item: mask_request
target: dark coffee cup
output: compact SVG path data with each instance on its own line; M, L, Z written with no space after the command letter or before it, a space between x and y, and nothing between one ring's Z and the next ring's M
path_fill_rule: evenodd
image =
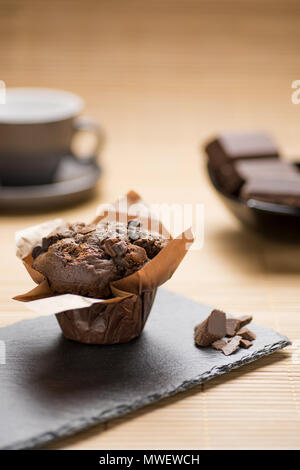
M7 186L19 186L48 184L52 182L60 160L66 155L72 154L71 148L73 139L76 133L82 130L89 130L96 134L99 144L99 129L97 123L89 118L78 117L83 107L83 102L81 98L71 93L62 91L38 88L12 88L6 90L6 102L0 105L0 184ZM97 152L97 147L90 153L95 156Z

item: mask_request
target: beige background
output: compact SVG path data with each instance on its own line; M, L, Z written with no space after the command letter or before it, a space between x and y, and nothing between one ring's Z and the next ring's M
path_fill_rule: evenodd
M167 287L172 291L187 295L198 301L215 305L233 314L253 313L258 323L275 328L295 340L294 345L286 350L185 393L103 426L96 427L50 447L71 449L154 448L300 448L300 333L299 314L300 246L270 242L242 228L223 207L207 182L199 152L199 145L208 137L222 129L265 129L273 133L287 158L296 158L300 153L299 131L300 107L291 103L291 81L300 78L299 52L300 36L300 5L298 1L212 1L174 0L34 1L0 0L0 78L9 86L45 86L66 89L82 95L86 101L86 112L100 121L107 132L107 144L101 160L106 171L100 183L99 199L55 215L74 220L90 220L99 201L110 201L131 188L137 189L150 202L205 203L205 248L188 255ZM9 300L14 295L28 290L33 284L14 255L14 231L55 216L47 213L32 216L1 216L0 324L5 325L30 316L23 305Z

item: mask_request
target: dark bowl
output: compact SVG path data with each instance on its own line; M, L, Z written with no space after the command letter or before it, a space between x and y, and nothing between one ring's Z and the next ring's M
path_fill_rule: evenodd
M226 207L242 222L247 226L273 237L278 238L287 238L300 241L300 208L278 204L274 204L253 199L245 201L234 195L229 195L221 188L216 179L213 171L209 163L207 163L208 176L213 186ZM295 164L300 170L300 163Z

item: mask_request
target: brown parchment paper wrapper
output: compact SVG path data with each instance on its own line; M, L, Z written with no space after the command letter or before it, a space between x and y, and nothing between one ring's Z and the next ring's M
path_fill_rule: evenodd
M140 270L129 276L114 282L110 286L114 297L107 299L97 299L71 294L55 295L44 276L32 268L32 258L31 253L34 246L41 242L42 238L66 228L67 224L63 219L57 219L26 229L16 233L16 243L17 255L23 262L31 277L37 286L25 294L14 297L14 299L25 302L29 309L42 315L55 315L65 337L69 339L88 344L108 344L125 343L140 335L148 318L158 287L171 278L193 241L191 228L173 240L161 222L156 220L154 224L157 230L169 239L167 245L151 260ZM126 201L128 210L126 214L119 210L115 211L105 210L100 205L97 212L101 214L92 221L96 223L105 220L118 220L127 221L138 216L130 211L136 205L143 208L141 219L145 228L153 227L153 220L146 205L137 193L131 191L115 204L116 208L120 207L120 201Z

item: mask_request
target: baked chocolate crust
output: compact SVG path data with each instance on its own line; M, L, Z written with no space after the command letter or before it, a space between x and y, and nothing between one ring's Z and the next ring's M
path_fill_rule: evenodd
M54 292L60 294L69 293L99 298L109 298L111 294L110 283L134 273L157 254L166 245L167 240L159 234L142 230L141 224L135 219L127 224L117 223L101 223L97 225L86 225L81 223L70 225L65 232L55 234L43 239L42 244L35 247L32 252L33 260L33 268L45 276Z

